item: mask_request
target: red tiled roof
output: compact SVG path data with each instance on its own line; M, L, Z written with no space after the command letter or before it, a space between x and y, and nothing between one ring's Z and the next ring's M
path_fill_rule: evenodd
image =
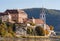
M43 24L44 23L43 20L39 19L35 19L35 23L38 24Z
M43 24L45 22L43 20L39 19L35 19L35 24ZM34 20L32 19L27 20L31 22Z

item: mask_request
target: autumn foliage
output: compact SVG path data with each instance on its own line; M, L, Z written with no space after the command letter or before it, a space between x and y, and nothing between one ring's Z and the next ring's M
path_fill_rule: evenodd
M54 28L51 24L50 26L50 30L54 30Z

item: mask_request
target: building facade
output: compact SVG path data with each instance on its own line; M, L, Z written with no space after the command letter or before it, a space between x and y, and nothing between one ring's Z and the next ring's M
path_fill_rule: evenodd
M8 21L13 23L17 22L15 23L22 23L27 19L27 15L24 11L19 9L20 10L14 9L10 9L12 10L6 10L4 13L0 13L0 17L2 20L3 21Z

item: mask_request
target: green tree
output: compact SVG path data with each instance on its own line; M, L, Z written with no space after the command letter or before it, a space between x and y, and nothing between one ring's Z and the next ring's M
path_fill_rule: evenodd
M0 24L0 32L1 36L4 36L5 35L7 31L6 30L7 27L6 27L5 23L1 23L3 24Z
M12 26L10 24L8 27L4 21L1 25L0 23L0 36L5 37L11 37L9 36L13 37L14 35L14 31L13 33Z

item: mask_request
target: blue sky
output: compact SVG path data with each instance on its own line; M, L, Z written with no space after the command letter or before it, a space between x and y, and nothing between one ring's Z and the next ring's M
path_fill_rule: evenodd
M0 0L0 12L5 11L7 9L19 9L32 8L38 8L42 7L43 4L43 7L50 9L59 9L60 11L60 0Z

